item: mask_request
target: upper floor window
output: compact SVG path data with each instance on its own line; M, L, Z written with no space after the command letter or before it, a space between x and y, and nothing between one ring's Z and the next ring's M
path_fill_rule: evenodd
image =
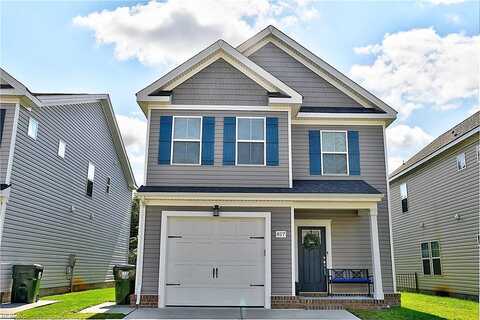
M480 161L480 145L477 145L476 148L476 154L477 162Z
M402 212L407 212L408 210L408 199L407 201L408 196L407 187L406 183L402 183L400 186L401 203L402 207Z
M29 118L28 131L28 136L36 140L37 136L38 128L38 121L32 117Z
M348 172L348 161L347 138L347 131L321 131L321 136L322 170L322 174L327 175L346 175Z
M466 162L465 153L463 152L456 156L456 163L457 169L458 171L462 170L466 168Z
M58 156L62 158L66 157L65 156L66 149L66 145L65 140L64 142L61 138L59 141L58 150Z
M93 193L94 176L95 172L95 167L93 163L89 162L88 167L87 177L86 194L87 196L92 197Z
M110 193L111 185L111 178L109 177L107 177L106 184L106 193L108 194Z
M6 109L0 109L0 145L2 141L3 131L4 123L5 121Z
M173 116L173 123L172 164L200 164L201 148L201 137L202 117L195 117Z
M265 165L265 142L266 138L265 133L265 117L252 117L248 118L244 117L237 117L237 124L237 164L240 165Z
M442 273L441 269L440 252L440 247L438 241L432 241L430 242L425 242L421 243L421 252L422 262L423 274L428 275L441 275Z

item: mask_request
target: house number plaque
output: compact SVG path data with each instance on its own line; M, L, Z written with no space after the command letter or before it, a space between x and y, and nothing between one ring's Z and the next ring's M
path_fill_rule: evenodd
M276 231L275 236L277 238L286 238L287 236L287 231Z

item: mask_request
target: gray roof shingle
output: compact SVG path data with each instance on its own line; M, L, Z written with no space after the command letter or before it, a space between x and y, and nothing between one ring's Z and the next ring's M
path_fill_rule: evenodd
M417 163L434 153L445 146L453 142L474 129L480 126L480 110L463 121L447 131L438 137L425 147L401 165L400 167L393 171L390 175L391 178L400 174Z

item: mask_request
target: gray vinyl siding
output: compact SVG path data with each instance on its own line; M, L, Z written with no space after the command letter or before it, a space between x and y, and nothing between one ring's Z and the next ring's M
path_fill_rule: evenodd
M322 219L331 220L331 243L332 251L330 252L332 259L332 268L368 268L371 275L372 271L371 244L370 236L369 216L359 216L356 210L333 210L295 209L295 219L297 224L301 225L301 221L305 219ZM346 293L359 292L365 292L366 285L339 285L334 288L334 293L340 293L343 289Z
M166 185L187 186L257 186L288 187L289 183L288 156L288 112L282 112L207 111L203 112L195 111L173 111L153 109L151 115L148 152L147 177L146 185L162 186ZM215 130L214 165L203 166L195 165L158 165L158 153L160 122L160 115L188 115L215 116ZM278 117L279 141L279 166L223 166L223 118L232 116L251 116Z
M324 126L302 125L292 125L292 163L293 179L307 180L360 179L365 181L374 187L385 195L383 200L378 205L378 222L382 268L382 275L384 283L384 290L386 293L393 292L393 285L391 263L391 254L388 207L387 202L387 185L385 163L383 128L382 126ZM359 132L360 164L361 176L332 176L310 175L309 170L309 151L308 130L322 130L324 129L331 130L354 130Z
M173 104L194 105L241 105L254 106L267 105L268 98L266 90L234 67L221 58L176 87L173 91L173 96L172 100Z
M281 49L271 43L268 43L249 56L250 59L302 95L303 99L303 106L320 107L361 107L361 105L339 90Z
M272 271L271 275L272 291L272 295L291 295L292 291L291 280L291 254L290 221L290 208L236 208L222 207L222 211L263 212L271 212L271 261ZM179 211L202 211L211 210L211 208L201 207L170 207L146 206L144 254L142 281L142 294L158 294L159 255L160 253L160 231L162 211L174 210ZM275 232L279 230L287 230L287 239L275 239Z
M418 272L420 290L437 291L445 291L453 293L474 296L479 296L479 255L477 237L479 233L479 164L476 152L476 147L479 143L479 134L475 135L453 147L391 183L391 202L393 225L393 236L396 270L397 274ZM442 276L423 275L420 247L420 243L434 240L440 241ZM408 195L408 212L402 213L401 209L400 186L404 181L407 185ZM456 155L465 151L466 159L466 169L457 172L456 165ZM459 214L459 221L454 218L455 214Z
M12 136L14 118L15 110L15 104L10 104L0 103L0 109L6 109L2 140L0 146L0 184L5 182L7 168L10 149L11 138Z
M77 259L74 284L98 283L112 280L112 268L114 264L127 262L130 221L131 192L128 187L115 150L110 132L100 102L88 104L33 108L31 113L21 106L17 135L12 177L11 195L7 204L0 259L8 277L11 265L19 263L39 263L45 267L41 288L63 287L69 285L65 272L69 254L77 255ZM95 164L94 190L92 199L85 195L88 161ZM35 116L39 123L37 141L27 135L29 115ZM64 160L57 155L59 139L66 141L66 154ZM105 190L107 177L111 177L111 190L108 195ZM1 279L8 289L11 280ZM71 213L71 205L76 209Z

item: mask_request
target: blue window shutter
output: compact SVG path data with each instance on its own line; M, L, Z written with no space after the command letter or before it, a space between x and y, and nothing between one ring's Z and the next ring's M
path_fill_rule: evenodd
M0 109L0 144L2 143L3 131L5 119L6 109Z
M266 120L266 162L267 166L279 166L279 149L278 126L278 118L274 117L267 117Z
M235 165L235 159L236 129L236 117L224 117L223 148L223 165Z
M310 171L310 175L321 175L321 150L320 135L320 131L318 130L309 130L309 153Z
M173 116L161 116L160 119L159 145L158 152L158 164L170 164L171 155L172 133L172 128Z
M208 116L204 116L202 122L202 162L201 160L202 165L214 165L214 153L215 131L215 117Z
M348 148L349 170L349 175L360 175L360 158L359 139L359 135L358 131L348 131Z

